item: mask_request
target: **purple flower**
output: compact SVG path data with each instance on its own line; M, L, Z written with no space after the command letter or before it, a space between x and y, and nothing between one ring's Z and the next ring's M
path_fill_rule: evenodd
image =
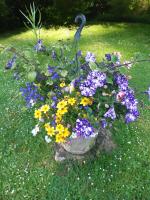
M15 54L7 63L5 67L5 69L11 69L14 65L17 57L16 56Z
M52 99L53 101L57 101L57 97L55 96L53 96Z
M35 83L26 83L26 87L24 88L20 88L20 90L24 99L26 102L27 107L31 107L38 101L43 101L44 99L44 97L39 94L38 91L38 87L33 84Z
M82 95L85 96L93 96L96 92L96 90L93 86L91 81L87 81L87 80L80 84L80 88L79 86Z
M82 118L76 120L76 125L75 129L74 129L78 137L82 137L86 138L91 136L91 138L94 133L94 129L91 125L89 121L86 119L84 118L80 119Z
M109 108L109 109L104 115L104 117L109 118L113 119L112 120L116 119L116 114L114 108L115 107L113 107Z
M147 91L144 92L148 95L150 101L150 86Z
M100 124L101 122L101 126L103 129L107 127L107 123L106 119L102 118L104 119L101 119Z
M128 88L125 92L124 90L124 95L122 99L121 100L121 104L126 106L127 109L131 111L133 110L137 110L137 106L138 102L136 98L135 100L134 91L132 89Z
M86 62L96 62L96 59L94 54L90 52L87 52L85 59Z
M134 113L127 113L125 117L125 121L127 124L131 122L134 122L137 118L139 116L134 115Z
M48 66L48 70L49 74L52 74L54 71L54 67Z
M105 54L105 59L106 57L107 61L111 61L111 54Z
M119 89L123 91L127 89L128 87L128 81L126 76L119 73L115 73L114 76L114 80L117 85L118 85Z
M53 74L51 77L52 80L58 79L59 78L59 74L56 72L54 73Z
M95 71L91 71L88 75L87 78L84 82L80 84L80 88L79 86L82 95L85 96L92 96L96 93L96 89L99 87L103 87L105 85L106 81L106 74L102 72L100 72L96 70L93 70Z
M34 47L35 51L39 52L44 51L46 50L45 46L43 44L42 40L40 38L37 43Z

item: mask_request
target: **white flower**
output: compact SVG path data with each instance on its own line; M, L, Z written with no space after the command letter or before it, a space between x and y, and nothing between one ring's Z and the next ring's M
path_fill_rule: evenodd
M72 132L71 137L72 138L74 139L77 138L77 134L74 132Z
M35 102L32 98L29 103L30 103L30 104L32 108L35 104Z
M34 129L32 131L32 135L35 136L36 136L39 131L39 126L37 124Z
M45 141L48 143L50 143L52 141L51 138L46 135L45 137Z
M39 119L40 122L44 122L44 119L42 118Z

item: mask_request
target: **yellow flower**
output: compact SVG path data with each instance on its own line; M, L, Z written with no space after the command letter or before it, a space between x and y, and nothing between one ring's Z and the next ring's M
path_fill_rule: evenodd
M58 110L59 115L63 115L68 112L68 111L67 107L64 107Z
M67 100L68 98L68 96L64 96L64 99Z
M87 116L87 114L83 114L83 117L86 118Z
M48 112L50 108L49 105L45 104L47 105L43 105L41 108L41 111L45 112L44 113Z
M56 131L61 132L65 131L64 130L64 126L62 124L58 124L56 127Z
M67 101L63 100L61 101L57 104L57 108L60 109L66 106L67 105Z
M70 134L69 130L67 129L69 128L65 128L63 132L64 137L68 137Z
M75 98L70 98L69 100L68 98L68 102L70 105L74 105L76 102Z
M61 122L61 118L59 117L57 117L55 121L56 121L57 125L58 124Z
M48 127L47 129L47 133L50 137L51 136L55 135L55 131L54 127Z
M62 88L65 87L66 83L65 85L65 82L61 82L63 83L60 83L60 87Z
M56 143L64 143L65 141L65 137L61 134L57 134L56 137Z
M92 105L93 101L92 99L85 97L83 98L82 99L80 103L81 104L84 106L91 105Z
M40 119L41 117L41 111L39 110L35 110L34 115L34 116L36 119Z
M46 132L47 130L50 126L50 125L51 124L47 123L44 125Z

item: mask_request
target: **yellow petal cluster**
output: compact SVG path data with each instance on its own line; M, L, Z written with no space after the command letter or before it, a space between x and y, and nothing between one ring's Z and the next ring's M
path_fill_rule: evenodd
M44 111L42 112L47 113L48 112L50 108L49 105L46 104L41 107L41 111Z
M37 109L39 110L35 110L34 115L35 118L37 119L41 119L42 114L41 111L42 110Z
M63 83L60 83L60 87L62 88L65 87L66 83L65 85L65 82L61 82Z
M69 98L68 100L68 104L72 105L72 106L76 103L76 99L74 98Z
M82 106L92 105L93 101L91 98L83 97L81 100L80 104L84 105Z
M46 130L48 135L50 136L54 136L55 135L55 131L54 127L51 127L48 123L44 125L45 129Z

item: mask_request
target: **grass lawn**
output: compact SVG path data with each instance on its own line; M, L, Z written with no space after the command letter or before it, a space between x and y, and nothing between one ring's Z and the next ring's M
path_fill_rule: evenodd
M102 153L99 157L92 161L88 160L83 163L71 162L59 164L54 161L54 151L52 146L48 144L43 140L32 136L31 131L34 125L33 113L22 109L23 102L21 97L18 95L21 81L14 81L10 72L6 75L4 71L4 63L2 59L0 61L0 153L1 162L0 175L0 200L94 200L150 200L150 103L147 97L140 92L137 97L144 102L145 109L140 108L140 117L138 121L127 126L119 122L115 123L118 128L113 134L114 141L117 143L117 149L110 154ZM120 51L123 56L123 59L128 60L136 53L140 52L142 57L145 58L150 54L150 25L132 24L105 24L103 25L94 25L88 26L83 30L80 44L80 48L85 54L87 50L94 52L99 58L103 57L105 53L110 53L116 51ZM139 63L129 71L133 78L132 82L132 86L140 91L146 90L150 84L150 63ZM20 47L23 45L27 47L34 45L32 37L32 32L23 32L0 35L0 44L9 44ZM50 45L60 39L72 38L75 31L75 29L60 28L56 29L42 30L42 37L46 45Z

